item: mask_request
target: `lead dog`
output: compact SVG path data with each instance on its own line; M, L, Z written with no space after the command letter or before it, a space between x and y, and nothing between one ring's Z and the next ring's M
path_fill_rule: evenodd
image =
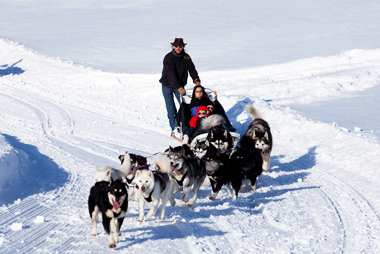
M111 183L106 181L102 181L96 182L94 186L91 188L89 197L88 202L89 213L92 220L92 228L91 235L96 236L97 234L97 225L99 217L99 213L102 213L103 226L108 238L109 248L114 248L118 242L118 238L120 234L120 229L123 223L126 212L127 212L128 206L127 189L126 191L125 183L121 180L116 180ZM112 236L111 231L110 224L115 231ZM114 223L117 218L117 225Z
M172 170L171 174L173 185L178 185L183 187L182 205L185 205L188 201L188 206L192 207L197 198L199 189L205 179L206 175L206 166L204 161L198 158L194 157L190 157L186 156L187 152L187 145L183 145L181 150L169 148L166 154L170 160L171 171ZM193 185L194 196L190 199L189 197L189 193Z
M253 119L252 123L249 125L248 129L244 135L244 136L252 138L255 142L255 147L261 150L262 160L263 158L262 169L267 170L270 166L270 156L273 144L272 136L269 125L265 120L261 118L253 106L247 105L245 109L248 113L250 113Z
M163 221L165 217L165 210L168 199L173 207L175 204L175 200L173 194L171 181L169 175L170 171L170 162L166 155L160 154L155 156L153 164L158 171L150 171L147 166L142 167L142 169L137 169L134 181L136 183L136 187L140 190L140 195L139 199L140 211L138 221L141 222L144 220L144 207L146 202L153 202L152 208L150 210L146 215L146 219L150 219L157 211L158 206L161 200L162 202L160 218Z

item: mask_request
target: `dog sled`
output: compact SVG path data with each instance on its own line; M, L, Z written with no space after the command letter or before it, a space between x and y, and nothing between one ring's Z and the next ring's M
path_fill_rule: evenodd
M190 95L193 89L186 89L186 94L180 97L181 104L177 114L177 124L180 128L180 138L174 138L181 141L190 128L191 111L190 108L191 97L188 93L190 90ZM223 107L217 99L217 92L208 88L204 88L207 94L210 101L214 103L214 108L218 110L216 110L215 114L219 114L223 116L227 125L225 129L228 131L232 138L233 148L237 145L240 139L240 134L235 132L236 129L233 128L227 117ZM189 147L196 147L197 143L205 142L209 134L209 130L202 133L198 133L192 140Z

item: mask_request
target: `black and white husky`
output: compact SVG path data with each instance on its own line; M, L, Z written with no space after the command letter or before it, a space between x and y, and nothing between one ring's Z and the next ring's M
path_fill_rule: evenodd
M206 139L206 141L219 150L220 153L228 153L231 151L233 144L232 137L225 126L225 120L223 116L216 114L217 115L212 115L201 121L201 129L209 130L208 131L208 135Z
M229 196L234 200L236 200L241 187L243 178L242 169L240 165L240 161L234 159L230 159L229 155L221 153L214 146L210 146L207 150L207 152L203 158L206 164L206 172L210 182L212 189L212 193L209 199L214 201L216 197L221 189L223 185L227 188Z
M204 161L199 158L186 156L187 145L183 145L181 150L169 148L166 154L170 160L172 181L174 186L177 185L181 186L183 188L182 205L189 204L187 205L192 207L197 198L199 189L205 179L206 175L206 166ZM190 200L189 193L193 186L193 196ZM176 189L179 190L179 188Z
M108 238L109 248L114 248L118 242L118 238L120 234L120 229L123 223L124 219L126 213L128 208L128 203L127 192L124 181L120 180L110 182L106 181L102 181L96 182L94 186L91 188L90 193L88 200L88 207L90 216L92 220L92 228L91 235L96 236L97 234L97 225L99 218L99 213L103 214L102 215L103 225ZM110 225L114 229L114 233L112 235ZM117 224L116 226L115 220L117 220Z
M136 174L134 181L137 187L140 191L139 192L140 197L139 198L140 211L138 221L141 222L144 220L144 207L146 202L152 202L153 204L151 209L146 215L146 219L150 219L157 211L158 206L161 200L162 201L160 219L164 221L165 215L165 210L168 199L173 207L175 204L175 200L173 194L171 181L169 175L170 171L170 162L166 155L159 154L155 156L153 164L158 171L150 171L148 166L144 166L137 169Z
M250 113L253 119L252 123L249 125L248 129L244 135L244 136L252 138L255 142L255 147L261 150L261 153L263 161L262 166L263 170L267 170L270 166L270 156L273 144L272 136L269 125L265 120L261 118L253 106L247 105L245 109L248 113Z
M252 137L247 136L243 136L243 137L239 142L238 146L234 150L232 154L230 159L232 164L234 168L241 170L242 176L244 180L243 188L247 185L247 180L250 180L250 185L251 183L250 189L254 191L256 188L256 181L258 176L262 174L263 168L263 160L264 156L262 156L262 150L255 147L256 141L251 138Z

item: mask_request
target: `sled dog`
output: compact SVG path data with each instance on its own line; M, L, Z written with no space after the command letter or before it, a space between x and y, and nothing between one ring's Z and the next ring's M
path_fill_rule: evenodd
M250 189L254 191L256 188L256 181L258 176L262 174L263 168L263 161L262 150L255 147L256 141L251 138L252 137L247 136L243 136L238 145L234 150L231 156L231 163L241 171L244 182L243 187L247 186L247 180L250 180L250 185L251 183Z
M273 144L272 136L269 125L266 121L261 118L253 106L247 105L245 109L248 113L250 113L253 119L252 123L249 125L248 129L244 135L252 138L255 142L255 147L261 150L261 154L263 159L263 163L262 166L263 170L267 170L270 166L270 156Z
M227 188L229 196L236 201L239 190L240 190L243 177L241 168L239 165L239 161L231 160L228 155L219 153L219 152L215 147L211 146L207 151L206 155L203 158L206 164L206 172L210 182L212 189L212 194L209 199L214 201L217 195L221 189L223 185Z
M92 228L91 235L96 236L97 234L97 225L99 217L99 213L102 213L103 226L108 238L109 248L114 248L118 242L118 238L120 234L120 229L123 223L125 215L127 211L128 205L127 191L125 186L125 182L121 180L117 180L112 182L102 181L96 182L94 186L91 188L90 193L88 200L88 204L89 212L92 222ZM110 225L114 230L113 236L111 233L111 230ZM115 224L115 220L117 220L117 225Z
M105 177L105 175L108 170L111 171L111 177L112 181L121 180L127 177L128 173L132 168L135 165L131 164L131 161L130 156L127 151L124 156L124 159L121 166L117 168L114 168L110 166L106 165L103 166L98 169L96 167L96 174L97 178L102 178L100 177L103 171L104 176L102 177ZM96 183L96 180L94 176L94 180Z
M206 140L212 145L218 149L220 153L224 153L228 152L228 154L231 150L233 145L232 137L230 133L229 133L224 125L225 125L225 120L223 116L216 114L217 115L212 115L208 117L201 122L201 129L203 129L208 130L208 134Z
M126 176L127 181L130 186L130 190L129 195L131 198L134 194L135 184L133 181L135 177L136 172L138 168L144 165L147 165L147 160L145 157L131 153L129 153L129 158L128 156L128 152L126 152L125 155L120 155L119 157L119 161L120 159L122 166L123 164L125 159L131 158L130 159L131 166ZM138 202L139 194L136 194L134 200L132 201Z
M183 145L181 150L173 149L170 146L167 155L170 160L171 170L172 170L171 175L174 186L178 184L178 185L183 187L182 205L188 204L188 206L192 207L197 198L199 189L205 179L206 175L206 169L205 162L199 158L186 156L187 145ZM193 185L194 196L190 199L189 197L189 193Z
M144 207L146 202L151 202L153 203L152 207L146 215L147 220L151 218L157 211L160 200L162 201L160 219L163 220L165 219L165 210L168 199L173 207L175 204L175 200L173 194L171 182L169 175L170 171L170 162L166 155L159 154L155 156L153 164L158 171L151 171L146 167L141 167L144 169L137 169L136 174L134 181L136 183L136 187L140 190L140 194L139 201L140 211L138 221L141 222L144 220Z

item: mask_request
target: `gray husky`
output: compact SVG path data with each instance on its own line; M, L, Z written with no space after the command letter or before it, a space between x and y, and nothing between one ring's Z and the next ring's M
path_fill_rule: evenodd
M173 149L171 146L165 154L169 157L172 173L171 171L172 182L174 186L179 186L183 187L182 205L189 204L187 205L192 207L197 198L199 189L204 181L206 176L206 166L204 161L198 158L194 157L188 157L186 149L188 149L187 145L183 145L181 149ZM190 200L189 193L193 185L193 196ZM175 188L175 192L179 192L180 187Z
M270 166L270 154L272 149L273 143L272 136L269 125L266 121L261 118L252 105L246 105L245 110L250 113L253 119L252 123L249 125L248 129L244 135L246 137L251 137L255 142L255 148L260 149L263 161L262 166L262 170L267 170Z

